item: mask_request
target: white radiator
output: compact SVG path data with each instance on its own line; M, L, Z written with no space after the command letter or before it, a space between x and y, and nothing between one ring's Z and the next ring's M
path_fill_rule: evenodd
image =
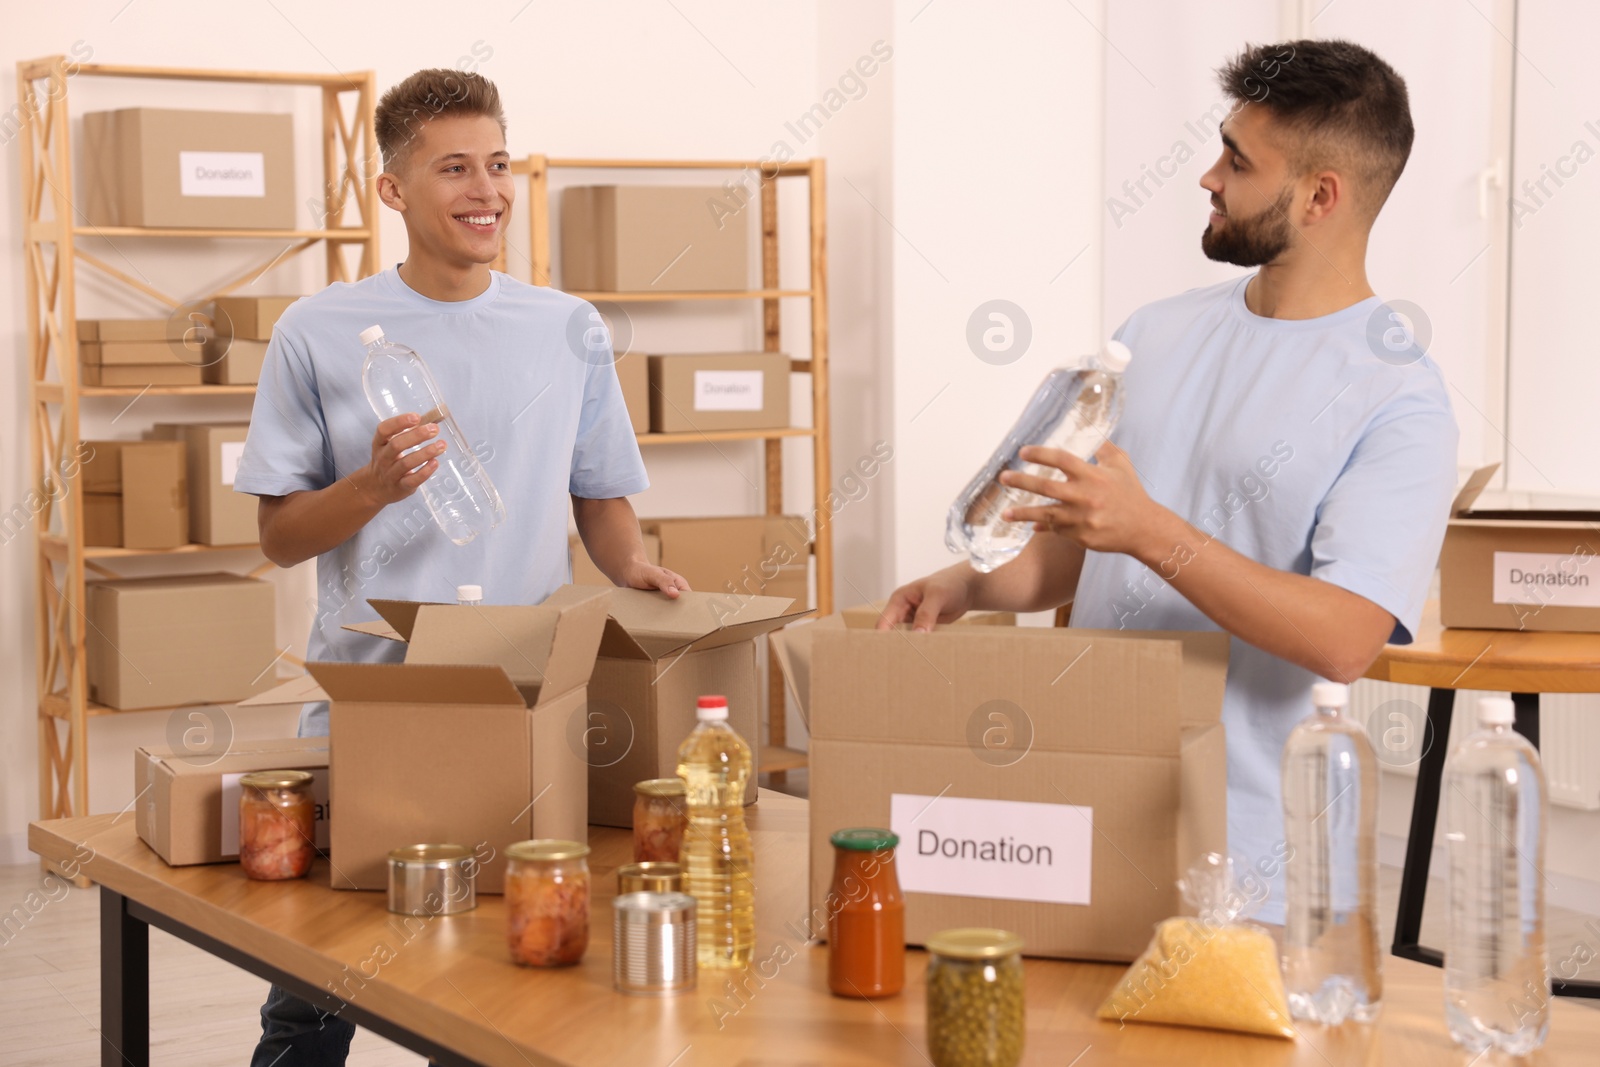
M1600 811L1600 694L1545 694L1540 699L1541 759L1552 803L1585 811ZM1361 679L1351 689L1351 715L1365 723L1384 769L1414 777L1423 751L1428 694L1427 688ZM1509 695L1462 690L1457 693L1450 737L1444 741L1452 749L1474 726L1477 700L1482 697Z

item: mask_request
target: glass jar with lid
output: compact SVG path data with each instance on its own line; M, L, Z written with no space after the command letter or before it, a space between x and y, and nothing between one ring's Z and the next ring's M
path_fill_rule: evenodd
M315 826L316 802L312 792L313 774L303 770L253 771L240 777L239 828L239 862L247 877L256 880L286 880L304 877L308 873L315 855Z
M925 946L929 954L926 976L926 1005L929 1052L934 1067L1013 1067L1021 1061L1024 1042L1025 1014L1020 936L1007 931L983 928L964 928L945 931L928 938Z
M895 867L895 849L900 839L891 830L876 828L853 828L838 830L829 837L835 851L834 874L828 898L829 988L835 995L866 998L889 996L899 993L904 986L904 904Z
M679 862L682 842L687 824L686 787L683 778L675 777L639 781L634 787L636 796L633 813L634 862Z
M543 839L515 843L506 849L508 864L505 882L508 945L513 961L523 966L552 967L576 964L585 953L589 939L590 877L587 859L591 848L586 844L571 840Z

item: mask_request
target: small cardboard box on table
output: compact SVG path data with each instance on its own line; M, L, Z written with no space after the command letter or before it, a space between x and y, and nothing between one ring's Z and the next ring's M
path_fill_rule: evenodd
M596 825L631 827L635 782L676 774L678 747L696 725L696 698L706 693L728 697L730 726L751 745L754 768L745 795L746 805L756 802L760 728L760 691L754 639L811 614L807 611L791 611L790 599L689 592L672 601L655 592L615 588L610 592L609 615L588 690L589 819Z
M254 705L329 699L331 800L341 816L331 827L331 883L335 889L386 889L386 856L395 848L424 842L467 845L478 857L477 892L503 892L506 846L530 838L587 839L587 763L583 748L586 689L606 622L607 589L566 586L537 606L471 606L371 600L382 620L346 628L405 643L405 662L382 664L324 662L307 664L314 686L299 678L246 703Z
M1226 756L1220 716L1229 644L1224 633L1130 632L994 626L949 626L928 634L852 629L836 616L786 632L772 641L788 674L809 676L811 806L810 931L826 936L833 855L829 834L850 826L885 826L900 836L895 858L906 901L906 940L913 945L951 927L997 927L1020 933L1027 955L1110 961L1131 961L1146 947L1155 923L1184 911L1175 885L1184 870L1206 851L1226 852Z

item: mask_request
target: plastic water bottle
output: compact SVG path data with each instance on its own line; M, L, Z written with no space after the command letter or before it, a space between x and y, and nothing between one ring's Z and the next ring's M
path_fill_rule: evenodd
M947 523L946 543L951 552L967 553L974 568L986 574L1017 556L1034 534L1031 522L1007 522L1001 516L1007 508L1035 506L1050 501L1036 494L1003 485L999 476L1008 469L1042 477L1061 478L1056 468L1021 461L1017 453L1030 444L1062 449L1087 460L1109 437L1122 411L1121 376L1133 357L1125 344L1112 340L1084 367L1060 368L1047 375L1013 427L991 457L951 505Z
M1334 1025L1350 1019L1367 1023L1377 1016L1382 994L1381 954L1376 907L1378 766L1366 729L1343 713L1348 704L1348 686L1322 681L1311 688L1315 712L1296 726L1286 743L1282 759L1282 787L1286 841L1290 851L1287 863L1287 911L1284 935L1284 977L1290 1012L1296 1018Z
M411 348L386 340L382 328L375 325L362 331L359 338L367 351L362 371L364 392L380 421L411 412L421 416L421 424L436 423L440 429L437 439L447 443L444 452L438 456L438 468L422 483L419 490L436 523L452 542L463 545L505 520L505 510L499 494L442 397L437 385L422 358Z
M743 968L750 963L755 941L751 841L744 817L743 800L752 765L750 747L727 723L728 708L725 696L701 696L697 708L698 724L680 748L677 774L685 780L688 823L682 847L687 891L697 900L697 960L698 966Z
M1514 705L1508 698L1485 698L1478 705L1479 730L1467 736L1450 755L1443 774L1449 914L1444 966L1446 1021L1453 1039L1476 1054L1492 1045L1506 1054L1521 1056L1541 1046L1548 1033L1551 990L1544 927L1544 846L1547 804L1546 782L1536 751L1526 739L1513 731Z
M483 591L481 586L473 584L463 584L457 586L456 592L458 606L480 606L483 600Z

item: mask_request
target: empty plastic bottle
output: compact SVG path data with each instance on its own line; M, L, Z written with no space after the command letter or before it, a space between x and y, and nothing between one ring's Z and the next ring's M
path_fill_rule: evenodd
M701 696L697 708L698 725L680 747L677 775L685 780L688 822L682 846L686 891L697 900L696 928L697 962L700 967L742 968L749 964L755 942L751 839L744 819L743 800L752 765L750 747L728 724L727 698L720 696Z
M1544 845L1547 805L1546 781L1534 746L1513 730L1514 704L1507 698L1485 698L1478 703L1478 730L1468 735L1450 755L1443 772L1449 913L1444 965L1446 1022L1454 1040L1476 1054L1491 1046L1519 1057L1541 1046L1548 1033L1551 990L1544 927Z
M1086 367L1059 368L1048 375L993 455L952 504L947 521L946 545L953 552L967 552L974 569L988 573L1019 555L1034 533L1031 522L1008 522L1001 517L1006 508L1027 507L1050 502L1037 494L1003 485L998 478L1007 469L1048 478L1061 478L1057 468L1021 461L1018 454L1023 447L1036 445L1065 450L1087 460L1111 435L1122 410L1121 375L1132 359L1130 350L1118 341L1108 341Z
M435 423L447 448L438 457L438 467L418 489L437 524L454 543L463 545L505 520L505 509L497 490L450 411L424 361L413 349L386 340L382 328L375 325L362 331L359 338L367 351L362 371L364 392L380 421L411 412L422 416L419 425Z
M1382 995L1381 953L1376 909L1378 762L1364 726L1342 713L1348 704L1348 686L1322 681L1311 688L1315 712L1296 726L1285 745L1282 760L1282 787L1286 841L1291 850L1286 865L1287 914L1284 935L1284 979L1291 1014L1296 1018L1334 1025L1349 1019L1365 1022L1376 1018Z

